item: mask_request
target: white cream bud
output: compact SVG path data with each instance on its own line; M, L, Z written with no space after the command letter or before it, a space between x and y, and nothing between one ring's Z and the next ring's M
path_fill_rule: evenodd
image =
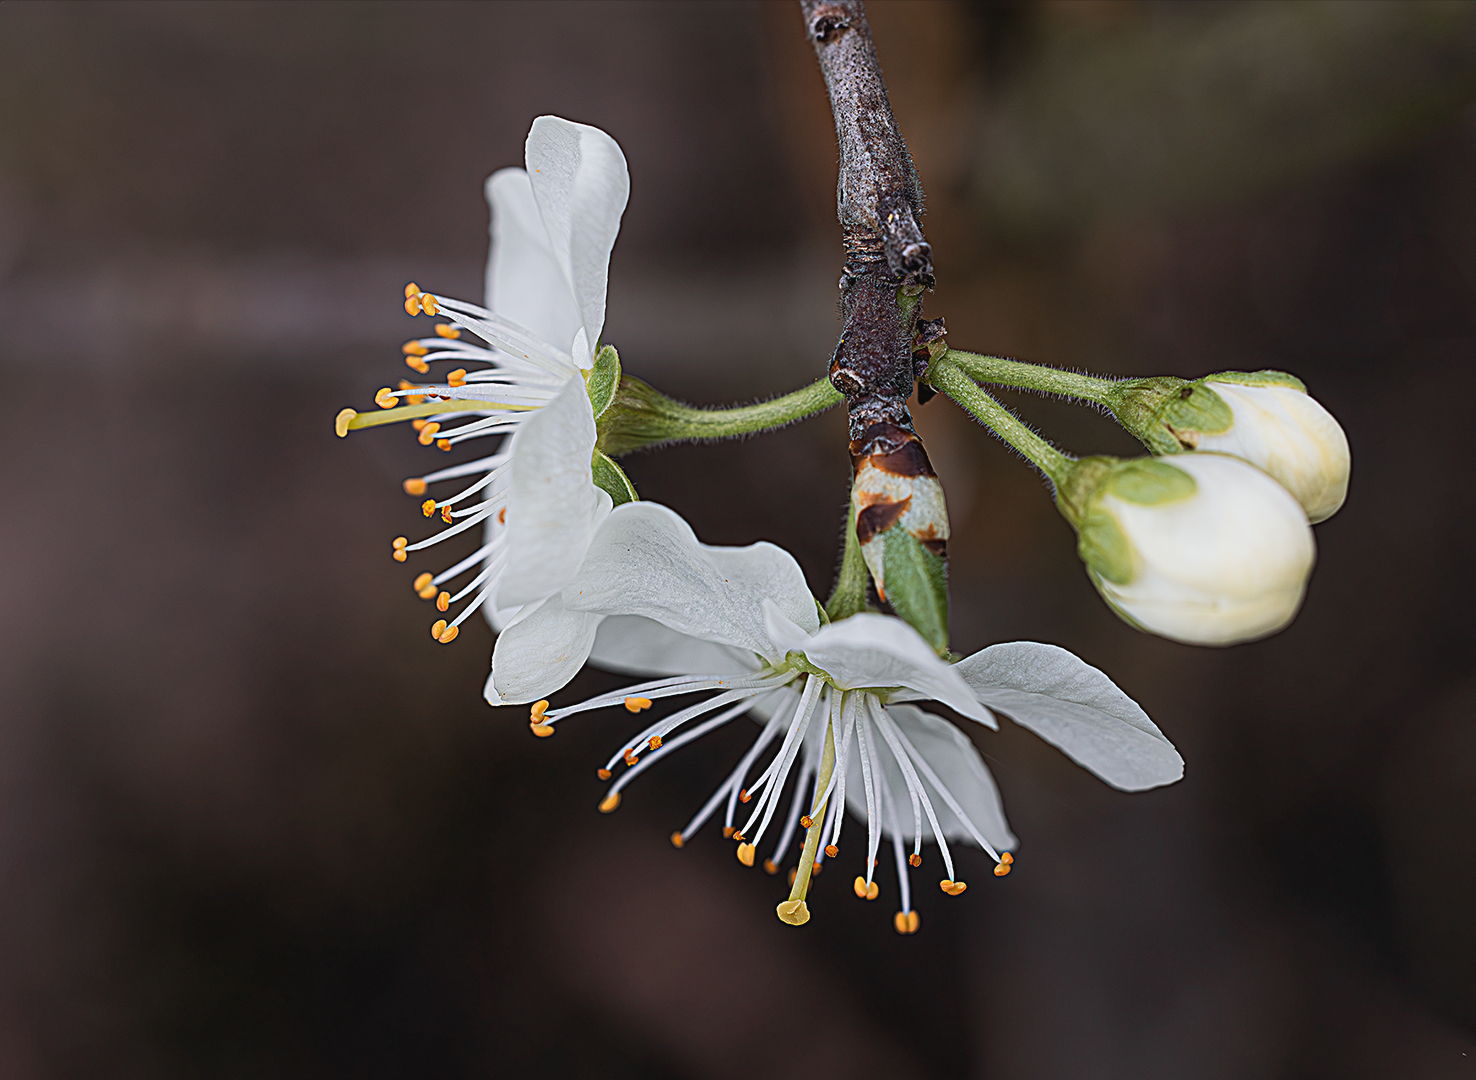
M1240 458L1217 453L1185 453L1166 458L1129 460L1091 459L1081 462L1097 479L1078 507L1079 552L1095 585L1111 606L1127 620L1149 632L1190 644L1227 645L1263 637L1286 627L1299 608L1315 556L1312 533L1301 505L1278 481Z
M1218 394L1231 411L1234 420L1228 430L1216 432L1175 431L1181 442L1199 450L1229 454L1253 463L1276 479L1298 499L1311 523L1327 519L1339 509L1346 498L1351 462L1348 440L1337 420L1294 379L1274 372L1241 373L1233 372L1208 376L1200 382Z

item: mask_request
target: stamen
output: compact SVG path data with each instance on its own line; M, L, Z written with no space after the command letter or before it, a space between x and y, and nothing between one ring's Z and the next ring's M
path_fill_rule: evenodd
M619 792L613 792L600 802L598 809L602 813L609 813L617 809L620 804L622 798Z
M402 562L406 561L407 557L406 550L408 542L406 537L401 536L394 539L392 543L393 558L397 561Z
M931 801L913 765L907 750L910 746L897 730L879 700L872 698L867 702L875 715L877 723L903 775L913 801L916 833L914 853L921 847L921 824L916 814L919 801L926 814L950 880L955 876L954 868L946 838L941 828Z
M425 572L417 576L413 584L413 589L418 593L431 583L433 575L428 572Z
M834 858L838 857L839 851L838 847L834 845L826 845L824 849L826 856L830 858Z
M436 608L443 613L449 610L450 593L442 590L436 599Z
M554 734L555 729L550 725L543 722L549 705L548 700L540 700L532 705L530 709L530 727L533 734L539 737L548 737Z
M429 446L434 440L435 434L440 431L441 425L437 422L431 421L426 423L420 428L420 432L417 438L419 443L424 446Z
M994 871L995 876L1000 877L1007 876L1011 871L1011 867L1009 863L1001 862L995 866Z
M858 875L853 882L853 890L858 898L866 900L875 900L879 893L879 887L874 881L870 882Z
M1000 862L1001 862L1007 865L1012 864L1014 861L1013 855L1009 852L1003 852L1000 856Z
M670 837L670 841L675 848L680 849L684 847L685 840L681 832L677 831L672 833Z
M447 374L447 382L450 387L460 387L465 385L467 380L467 371L463 368L458 368Z
M739 793L738 799L740 803L748 803L752 797L746 788Z
M428 518L432 516L435 512L438 503L433 499L427 499L422 503L421 508L423 515Z
M461 332L453 326L448 324L440 324L435 326L434 330L437 335L443 338L454 340L460 338Z
M628 766L633 766L639 761L631 749L626 749L623 754L623 759Z
M635 696L626 696L623 701L624 706L630 713L637 713L652 706L652 701L650 698Z
M908 856L908 863L915 868L920 867L922 863L922 859L920 853L915 852Z
M731 839L736 830L733 826L724 826L722 831L724 839Z
M771 876L777 874L778 870L778 867L772 859L766 859L763 864L764 871Z
M422 478L412 478L404 480L402 486L406 494L413 496L419 496L425 494L428 486L426 480Z
M424 357L429 351L426 346L422 344L417 340L413 339L402 345L402 351L405 355L409 356Z
M658 749L663 745L663 740L661 736L657 735L651 737L649 741L649 745L652 750Z
M966 883L959 881L955 882L948 879L943 879L940 883L940 887L944 893L953 896L959 895L965 891L967 887Z
M602 767L597 770L597 776L600 780L605 781L609 780L613 774L607 769Z
M429 364L418 356L418 355L405 355L405 363L413 370L422 375L428 374L430 370Z
M897 912L894 918L894 927L899 934L908 935L916 933L919 927L920 920L917 912L912 910Z
M350 423L358 414L353 408L344 408L335 416L335 432L337 436L341 438L346 437L348 432Z
M399 399L387 386L377 391L373 401L382 409L393 409L399 405Z
M812 827L814 823L812 818L807 813L806 815L802 815L799 822L801 827L807 830Z
M423 588L417 591L420 598L428 600L432 598L436 593L437 589L435 583L429 583Z
M753 867L755 858L755 845L752 843L745 842L739 844L736 853L738 861L747 867Z
M454 523L454 519L453 512L449 506L442 506L440 515L444 523L449 525Z

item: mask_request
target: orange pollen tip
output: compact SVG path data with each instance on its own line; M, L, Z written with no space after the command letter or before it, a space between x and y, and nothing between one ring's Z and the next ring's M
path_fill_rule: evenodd
M441 508L440 516L444 523L449 524L453 524L453 513L449 505Z
M422 430L428 422L422 418L418 418L411 421L411 425L414 430L418 432Z
M422 599L429 600L433 598L437 593L437 587L433 584L429 584L422 589L417 591L418 596Z
M1007 876L1011 871L1011 866L1007 863L1002 862L994 868L995 876L1000 877Z
M748 789L741 789L739 797L739 801L745 804L751 800L751 796L747 790Z
M403 489L406 494L413 496L424 495L428 487L426 480L419 478L411 478L405 480L402 485Z
M452 445L449 439L438 439L436 443L437 448L443 451L451 451Z
M503 507L499 512L497 516L497 520L499 524L505 524L506 518L506 507Z
M612 774L610 770L603 767L597 769L597 778L605 782L611 778Z
M681 832L673 832L670 837L670 841L675 848L679 849L683 848L685 841Z
M418 286L413 282L406 284L404 291L404 295L407 299L413 296L418 295L420 291Z
M605 813L613 812L620 804L622 796L619 792L615 792L603 799L599 805L600 812Z
M467 371L463 368L458 368L447 374L447 380L449 387L460 387L466 384Z
M732 834L732 838L740 843L745 842L745 838L740 831L735 830Z
M633 766L638 762L638 758L631 749L626 749L622 754L623 759L628 766Z
M915 853L909 854L908 861L909 865L915 868L920 866L922 862L921 854Z
M817 876L822 872L822 863L819 861L814 861L812 868L812 875Z
M374 400L376 404L383 409L390 409L395 408L398 404L398 399L388 387L384 387L377 391Z
M766 859L763 863L763 868L767 874L772 875L770 876L777 874L778 868L772 859Z
M826 856L830 858L837 858L839 853L837 845L827 845L824 849Z
M879 887L875 881L868 884L865 899L869 901L875 900L879 894Z
M429 446L434 439L435 434L440 430L440 425L436 422L432 421L425 424L420 430L418 437L419 444Z
M412 340L405 343L402 347L402 351L405 355L418 357L425 356L429 350L417 340Z
M405 359L406 364L413 370L422 375L427 374L430 369L429 364L415 356L407 356Z
M436 606L439 611L444 612L448 611L449 607L450 596L449 592L441 591L436 599Z
M656 735L658 736L652 736L649 741L649 745L652 750L657 749L662 745L663 741L662 736Z
M755 848L753 844L747 843L740 843L736 852L736 856L739 862L747 867L753 867L755 858Z
M407 553L402 549L397 549L391 554L395 561L402 562L407 561Z
M530 711L530 722L537 723L542 721L550 703L546 700L540 700L532 705Z
M894 927L899 934L908 935L916 933L919 925L919 918L916 911L899 912L894 916Z
M723 831L723 835L724 839L730 839L736 831L734 827L730 826L724 826Z
M437 640L442 644L448 644L454 640L459 634L459 627L455 626L447 626L445 630L438 636Z
M437 335L443 338L454 340L458 339L461 335L461 331L452 325L444 324L440 324L435 326L434 330Z
M1014 863L1013 855L1008 852L1003 852L1000 857L1000 862L1007 865Z
M854 879L853 886L853 891L858 898L865 899L868 890L867 883L863 877L858 876Z
M335 416L335 434L341 438L347 435L351 421L357 417L357 411L351 408L344 408Z
M808 815L802 815L799 822L802 828L808 829L812 827L814 823L813 818Z
M412 316L419 314L421 309L421 303L419 295L412 295L405 298L404 306L406 313Z
M553 735L555 730L551 725L535 724L530 724L530 729L534 735L541 738L545 738Z
M434 622L431 628L431 635L434 639L439 640L442 633L447 629L448 625L447 621L443 619L439 619Z
M421 307L424 313L430 316L437 315L440 311L436 300L434 296L430 294L421 294L420 299Z
M432 499L428 499L423 502L421 507L423 515L428 518L434 514L436 507L436 502Z
M652 700L647 698L634 696L629 696L624 698L624 706L630 713L637 713L652 706Z
M955 882L944 878L940 883L941 890L949 895L954 896L959 895L965 891L967 887L966 883L961 881Z
M403 536L395 538L392 542L392 547L397 550L402 550L406 548L408 544L408 539Z
M428 572L418 575L413 584L414 590L418 593L433 581L433 575Z

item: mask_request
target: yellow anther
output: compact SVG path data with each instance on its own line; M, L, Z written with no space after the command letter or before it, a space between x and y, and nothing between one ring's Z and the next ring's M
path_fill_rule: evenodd
M417 592L420 599L431 600L437 593L437 586L434 584L429 584Z
M439 611L444 612L448 611L449 607L450 596L449 592L443 591L436 597L436 607Z
M438 636L437 640L442 644L450 644L459 634L459 626L448 625L444 631Z
M673 832L670 837L670 841L675 848L679 849L683 848L685 842L681 832Z
M862 876L858 876L854 879L853 886L853 891L858 898L864 899L868 899L868 884Z
M831 844L833 845L827 845L824 849L826 856L830 858L836 858L838 855L838 846Z
M433 581L433 575L428 572L418 575L413 584L413 589L418 593L424 589Z
M402 549L396 549L392 554L393 559L399 562L403 562L407 561L407 553Z
M434 514L436 509L436 501L432 499L427 499L422 503L421 507L423 515L428 518Z
M750 843L740 843L736 852L736 856L739 862L747 867L753 867L755 858L755 846Z
M432 638L439 641L441 634L447 629L448 625L447 621L443 619L439 619L434 622L430 630Z
M1012 854L1008 852L1003 852L1000 857L1000 862L1007 865L1012 864L1014 861Z
M818 876L822 871L822 863L819 861L815 861L812 866L812 876Z
M663 742L662 736L656 735L658 736L652 736L649 740L649 745L651 749L659 749Z
M451 325L445 324L440 324L435 326L435 333L443 338L454 340L459 338L461 334L460 330Z
M909 855L908 860L909 865L915 868L920 866L922 862L921 855L915 852Z
M874 881L868 885L865 899L869 901L875 900L879 894L879 885Z
M723 826L723 835L724 839L730 839L736 831L735 827L731 826Z
M740 843L745 842L745 838L740 831L735 830L732 835L732 838Z
M444 523L449 524L453 524L453 513L449 505L441 507L440 516Z
M530 729L534 735L543 738L553 735L555 730L551 725L535 724L531 724Z
M443 451L450 451L452 447L450 440L445 438L436 440L436 444L437 448Z
M404 295L407 299L413 296L417 296L420 292L419 287L413 282L406 284L404 291Z
M908 935L918 932L919 918L916 911L899 912L894 916L894 927L899 934Z
M624 698L624 706L630 713L637 713L652 706L652 702L649 698L633 696L628 696Z
M411 478L403 481L402 487L406 494L413 496L419 496L425 494L428 487L427 482L421 478Z
M434 296L424 292L420 297L421 308L424 313L429 316L434 316L439 314L439 308L436 300Z
M537 702L532 705L530 709L530 723L541 723L549 706L549 701L545 699Z
M413 370L422 375L427 374L430 369L429 364L425 361L414 355L406 355L405 360L406 364Z
M420 313L421 307L421 299L419 295L409 295L405 300L404 307L407 314L414 316Z
M1000 877L1007 876L1011 871L1011 867L1010 863L1000 862L994 869L995 876Z
M434 436L440 429L440 423L432 421L426 423L420 430L418 440L421 445L428 446L434 441Z
M628 748L622 754L624 762L629 766L633 766L638 762L638 758L632 749Z
M802 815L799 821L802 828L807 829L811 828L814 824L813 819L808 815Z
M466 384L467 371L463 368L458 368L447 374L447 382L450 387L460 387Z
M955 882L948 879L943 879L940 883L941 890L949 895L954 896L959 895L965 891L967 887L966 883L959 881Z
M405 355L409 356L424 357L429 351L426 346L422 344L417 340L412 340L405 343L402 347L402 351Z
M411 421L411 426L413 430L419 432L430 422L422 418L416 418Z
M610 770L603 767L597 769L597 776L600 780L605 781L609 780L611 778L612 774Z
M806 902L802 900L786 900L777 905L776 912L780 920L787 924L796 926L803 925L809 921L810 915Z
M766 859L763 863L763 868L768 875L775 875L778 871L778 866L774 863L772 859Z
M376 404L383 409L391 409L396 407L399 403L398 399L388 387L384 387L377 391L374 400Z
M599 805L600 812L605 813L609 813L617 809L621 801L621 794L617 791L607 796Z
M348 432L350 423L358 414L353 408L344 408L335 417L334 427L336 435L341 438L346 436Z

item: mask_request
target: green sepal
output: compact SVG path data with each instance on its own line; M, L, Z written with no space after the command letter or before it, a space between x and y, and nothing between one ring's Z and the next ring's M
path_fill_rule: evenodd
M1137 458L1119 462L1111 471L1101 489L1101 494L1111 494L1127 501L1142 505L1155 505L1189 498L1197 491L1197 484L1191 476L1182 470L1155 458Z
M621 378L621 365L616 349L610 345L603 345L598 352L591 369L584 375L594 417L598 419L609 407L614 400Z
M1234 422L1233 412L1220 396L1202 382L1188 383L1164 404L1157 419L1175 435L1179 433L1218 434L1229 430Z
M912 626L941 655L948 655L948 589L946 560L928 549L904 527L891 527L878 538L882 544L886 599L896 613Z
M1264 369L1253 372L1230 371L1215 373L1204 377L1199 382L1204 383L1217 382L1235 385L1284 387L1296 389L1305 393L1306 387L1302 380L1289 373L1271 369Z
M592 457L593 482L596 486L609 494L615 507L628 502L638 501L639 498L630 480L617 463L603 452L595 450Z
M1135 574L1135 562L1131 545L1115 518L1108 510L1094 507L1083 521L1078 531L1078 555L1094 577L1099 576L1115 584L1124 585L1131 581Z

